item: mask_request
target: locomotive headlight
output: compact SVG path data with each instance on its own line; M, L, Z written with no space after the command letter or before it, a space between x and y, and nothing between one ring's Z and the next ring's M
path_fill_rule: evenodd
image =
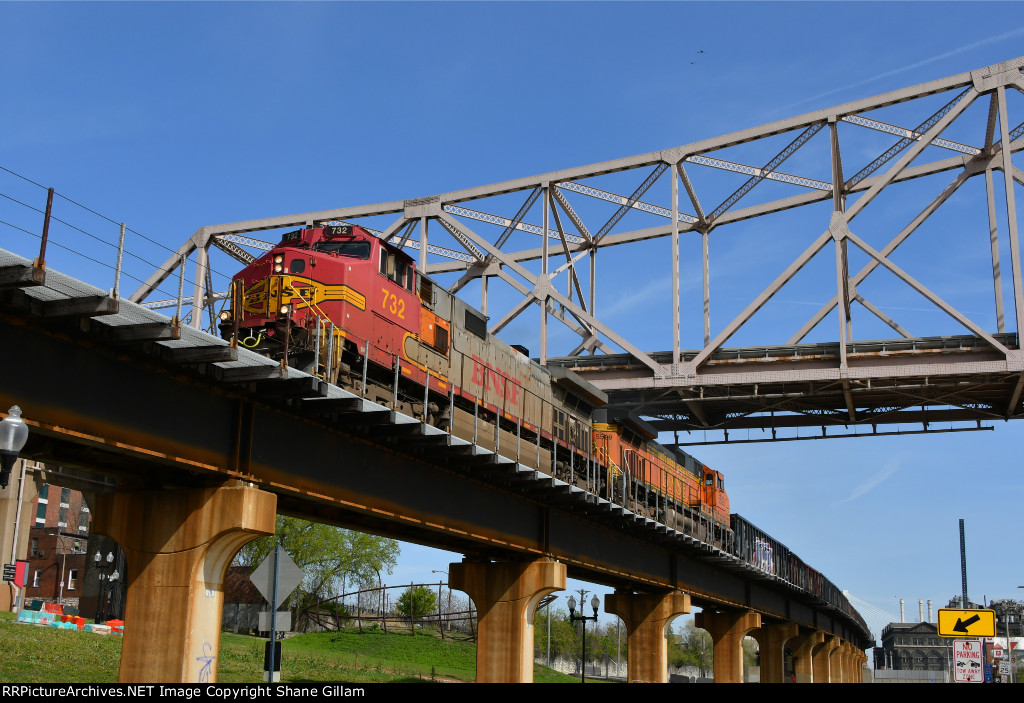
M283 264L284 259L284 255L282 254L278 254L274 256L274 263L277 264Z
M280 306L279 313L282 315L286 315L289 313L290 309L290 305L288 304L284 304Z
M279 263L275 263L273 269L275 273L281 273L283 270L283 264Z
M230 311L225 310L220 313L219 317L222 322L227 322L231 320L231 315Z

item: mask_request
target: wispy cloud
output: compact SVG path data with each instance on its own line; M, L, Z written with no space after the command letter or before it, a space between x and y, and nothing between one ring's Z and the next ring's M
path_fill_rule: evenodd
M864 495L896 473L900 466L900 459L892 459L886 464L882 470L859 485L853 491L848 497L838 503L840 504L852 501Z
M867 78L807 97L799 101L777 109L776 112L787 112L792 108L844 91L909 71L985 46L1002 42L1012 38L1024 35L1024 26L1022 26L997 35L982 39L934 56L887 71L878 74Z

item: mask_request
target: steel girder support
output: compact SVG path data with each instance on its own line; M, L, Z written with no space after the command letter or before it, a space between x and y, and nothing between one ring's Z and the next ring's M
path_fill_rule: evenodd
M170 275L172 271L180 266L183 259L187 259L197 247L204 245L209 236L207 227L203 227L198 230L173 253L165 261L128 299L132 302L142 302Z
M652 370L657 377L663 374L660 365L644 353L555 290L551 285L550 279L545 275L540 278L534 276L515 261L510 259L502 252L464 225L459 226L449 221L446 215L438 209L434 216L450 231L454 228L459 230L474 243L489 253L502 264L532 285L534 289L527 293L543 303L548 297L558 303L584 327L592 327L621 348L633 355ZM500 276L511 284L513 280L502 271ZM522 292L524 288L513 283Z
M716 227L821 202L832 198L832 192L828 191L803 194L780 199L738 210L725 213L716 223ZM907 168L894 179L893 184L964 167L966 163L970 163L969 157L957 156ZM606 235L600 246L606 247L670 236L672 231L670 223L653 227ZM538 248L505 253L508 257L518 262L536 260L542 257L542 250ZM430 273L444 273L464 270L465 264L453 262L430 265ZM872 176L848 191L847 195L866 191L879 180L881 176ZM680 232L701 232L696 223L680 224ZM1024 149L1024 140L1017 140L1011 144L1011 151L1016 152ZM1024 176L1018 176L1015 169L1015 178L1024 184ZM997 151L1002 146L996 145Z
M950 316L977 336L987 341L993 347L1009 357L1010 350L970 320L913 278L857 236L848 231L846 237L876 261L909 285Z
M988 159L976 157L945 187L941 193L937 196L902 229L880 252L887 258L922 224L947 200L956 192L965 181L977 172ZM836 307L839 297L834 297L807 321L799 331L790 338L787 344L797 344ZM852 279L851 284L854 290L880 265L874 261L870 261ZM885 318L881 318L892 326Z
M931 142L969 106L979 93L972 88L965 92L961 99L942 116L897 162L842 214L834 213L830 227L760 295L687 365L685 373L693 376L699 367L716 351L801 269L825 244L828 238L834 237L838 240L850 235L847 223L855 217L925 149ZM1004 350L995 340L988 337L991 343Z
M244 265L248 266L257 258L233 242L221 237L215 237L211 240L213 245Z

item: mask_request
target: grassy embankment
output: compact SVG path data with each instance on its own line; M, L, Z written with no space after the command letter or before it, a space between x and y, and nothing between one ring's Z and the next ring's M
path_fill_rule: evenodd
M379 630L310 633L290 638L283 644L282 681L295 683L340 681L358 683L427 681L434 679L474 681L476 644L441 639L428 632L411 636L408 631L386 634ZM0 681L8 683L116 683L122 642L119 637L17 624L12 613L0 613ZM218 679L222 683L261 683L265 639L222 633ZM535 682L577 682L577 678L560 674L535 664Z

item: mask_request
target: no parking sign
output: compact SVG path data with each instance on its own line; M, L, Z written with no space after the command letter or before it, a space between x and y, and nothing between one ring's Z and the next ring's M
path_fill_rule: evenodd
M954 681L968 683L984 683L984 670L982 658L982 643L978 640L954 640L953 645L954 671Z

